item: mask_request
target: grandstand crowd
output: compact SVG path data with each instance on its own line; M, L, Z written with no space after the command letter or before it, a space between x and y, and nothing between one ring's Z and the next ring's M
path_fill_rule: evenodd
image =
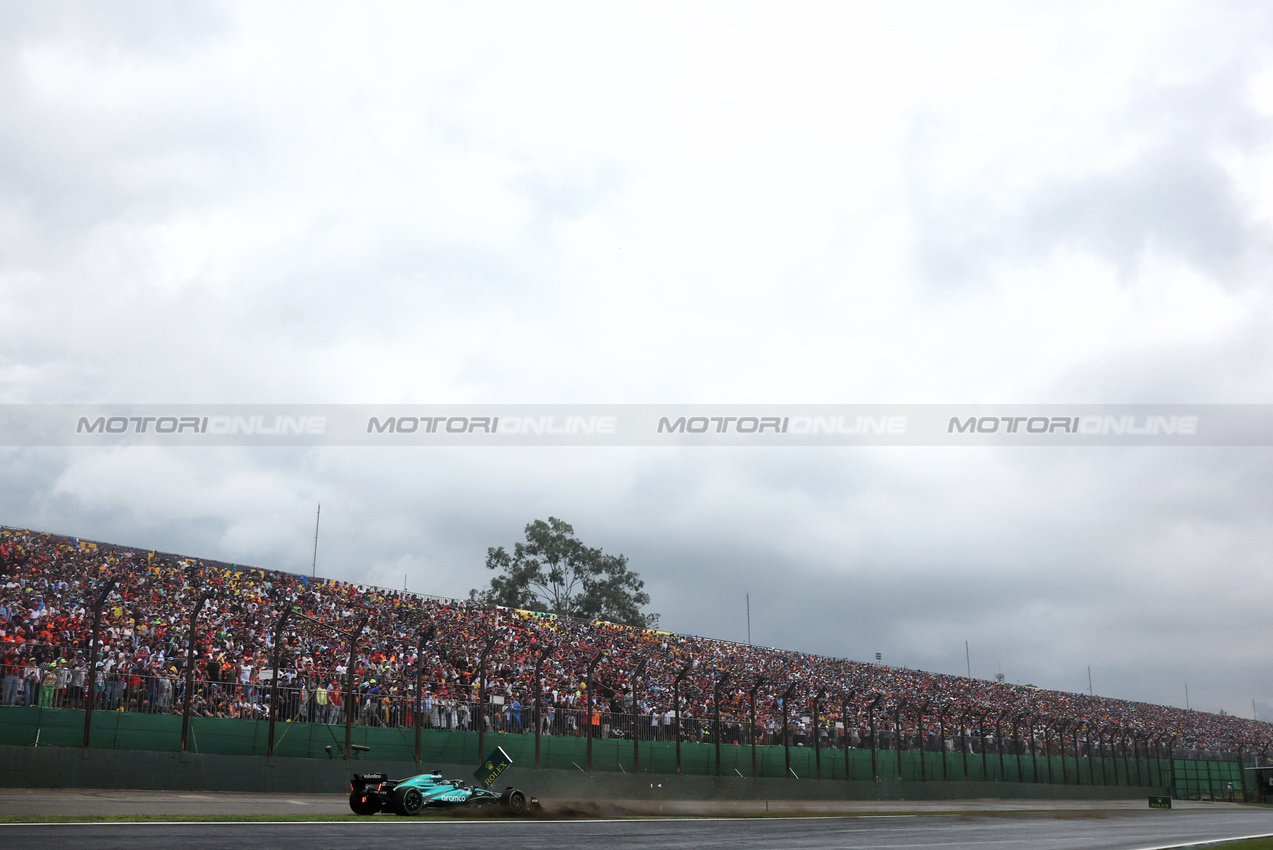
M541 732L582 735L589 723L594 735L668 739L678 729L684 738L739 743L781 743L785 706L792 743L916 748L978 752L994 746L1077 748L1106 733L1188 751L1265 753L1273 742L1273 725L1237 717L851 661L600 622L585 622L237 565L99 544L34 531L2 529L0 544L0 706L84 707L94 603L109 580L117 581L102 610L92 704L106 710L177 713L183 710L190 615L202 593L210 593L196 624L192 710L197 716L259 719L269 716L275 633L282 610L293 610L281 639L279 720L343 724L350 710L356 723L459 729L533 731L537 664L542 664ZM347 694L350 633L366 618L353 650L353 694ZM588 668L593 661L592 700L588 700ZM421 648L420 636L430 626L433 637ZM478 702L483 671L487 701ZM713 722L719 688L720 728Z

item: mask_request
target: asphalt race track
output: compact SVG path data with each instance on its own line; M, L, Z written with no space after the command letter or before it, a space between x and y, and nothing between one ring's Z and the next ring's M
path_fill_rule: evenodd
M140 846L180 847L185 850L263 846L276 850L312 850L316 847L348 847L376 843L444 850L479 847L515 847L519 850L559 850L563 847L603 846L610 850L673 850L719 848L908 848L994 848L1000 850L1141 850L1273 833L1273 810L1234 808L1222 811L1188 810L1142 812L927 816L913 815L763 819L450 821L434 822L381 818L361 822L33 824L0 824L0 846L11 848L90 847L96 850L133 850Z

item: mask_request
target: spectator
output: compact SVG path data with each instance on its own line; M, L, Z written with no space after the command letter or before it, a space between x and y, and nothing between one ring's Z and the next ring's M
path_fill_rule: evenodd
M201 716L266 716L264 683L279 675L280 719L342 723L341 687L351 655L345 634L366 616L353 656L353 675L367 686L357 692L355 721L464 728L501 719L512 731L528 729L524 713L537 702L536 666L543 646L552 648L542 664L542 732L578 735L590 724L594 734L631 734L634 723L612 721L609 715L639 707L643 737L672 738L672 681L682 672L682 733L711 740L713 727L694 718L713 718L716 685L723 672L732 676L720 693L728 739L780 741L781 695L793 683L794 735L807 742L846 735L851 746L862 746L873 716L881 739L938 751L994 746L996 722L1012 747L1046 744L1043 725L1018 729L1010 718L1027 715L1121 730L1198 751L1264 750L1273 745L1270 724L1228 716L962 678L601 623L589 623L215 562L96 544L28 531L0 530L0 702L4 705L82 705L92 608L106 575L119 579L101 614L97 687L102 708L161 712L180 711L171 659L185 658L191 637L195 643L193 711ZM279 670L254 658L268 652L281 605L304 611L307 619L288 624ZM499 637L487 659L487 692L497 696L480 722L473 714L481 654L492 634ZM421 694L414 693L418 629L428 620L436 633L426 652ZM597 650L603 653L593 678L598 695L588 718L580 677ZM190 636L188 619L199 592L217 590ZM824 688L831 694L808 723L798 719L812 713L811 696ZM756 736L750 729L750 690L760 676L769 684L755 689ZM937 740L933 722L938 711L945 715L946 740ZM919 704L925 704L925 741L917 741ZM833 694L855 693L847 707ZM52 696L44 691L52 674Z

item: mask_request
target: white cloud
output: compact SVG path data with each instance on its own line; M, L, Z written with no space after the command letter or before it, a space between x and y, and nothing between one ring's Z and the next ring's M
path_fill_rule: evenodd
M950 4L241 5L3 8L0 20L0 398L6 401L445 402L1266 401L1273 364L1265 274L1271 204L1267 40L1273 17L1260 6L1177 3L954 6ZM552 514L573 522L587 540L634 557L669 625L738 639L742 595L751 591L761 635L797 648L862 656L873 651L959 673L966 638L1027 681L1073 688L1090 662L1121 695L1171 699L1181 665L1212 669L1215 707L1273 700L1259 679L1267 638L1232 640L1232 611L1256 619L1250 587L1268 540L1264 450L1046 453L933 451L578 451L16 452L3 502L8 521L300 571L311 558L313 503L325 504L319 571L454 596L482 581L485 546L512 543L527 521ZM1143 599L1162 619L1135 615Z

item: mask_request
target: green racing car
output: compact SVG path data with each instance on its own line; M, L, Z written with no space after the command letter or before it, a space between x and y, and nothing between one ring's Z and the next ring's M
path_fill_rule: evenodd
M350 784L349 808L357 815L373 815L381 811L391 811L400 816L413 816L428 808L478 807L500 806L515 814L526 814L531 808L540 809L539 801L510 786L499 792L473 786L461 781L444 779L439 772L421 774L399 780L391 780L383 773L355 773Z

